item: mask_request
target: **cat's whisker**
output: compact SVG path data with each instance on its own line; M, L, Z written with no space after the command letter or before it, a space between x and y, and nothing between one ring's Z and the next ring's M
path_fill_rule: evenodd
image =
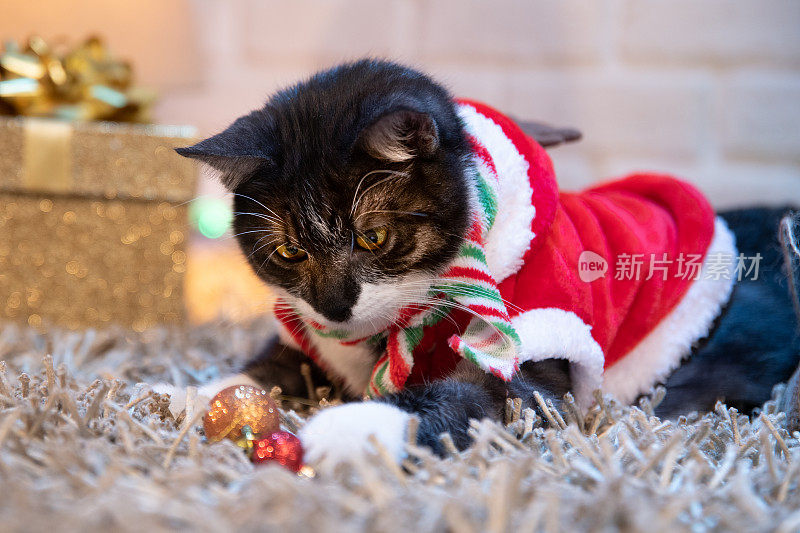
M274 236L278 236L282 234L275 232L270 232L257 240L253 245L254 249L260 242L266 238Z
M353 196L353 201L351 205L350 215L352 215L355 210L356 204L359 197L359 191L361 186L366 178L374 174L385 172L394 172L387 169L382 170L374 170L367 173L361 177L358 183Z
M441 298L431 297L424 297L420 299L418 294L408 293L404 294L402 292L396 300L401 309L411 309L417 311L427 311L437 307L447 307L462 311L483 321L497 334L503 337L509 338L507 334L500 330L483 316L464 305L454 301ZM390 326L405 327L399 323L400 318L396 315L392 316L386 312L382 312L375 316L366 319L370 324L372 330L376 330L375 319L377 318L390 323ZM274 309L282 308L294 311L294 308L286 302L279 300L274 303ZM448 321L458 328L458 322L449 314L445 314L442 318Z
M247 260L253 257L257 252L266 247L274 244L281 241L277 240L271 240L255 249L247 256Z
M240 196L250 200L256 203L267 211L278 219L280 219L280 217L273 211L268 207L261 202L249 196L239 193L234 192L233 194L236 196Z
M361 200L368 191L396 176L408 176L408 171L396 171L388 169L381 169L379 170L374 170L364 175L359 182L355 191L353 203L351 207L350 214L351 218L355 212ZM365 179L369 176L377 173L388 173L388 176L377 181L366 188L359 195L359 190Z
M408 294L406 295L401 295L395 300L400 304L402 308L414 307L414 306L425 309L432 307L445 306L461 310L484 321L486 318L464 305L454 301L441 298L424 297L421 301L418 297L410 298L415 295ZM503 333L492 325L493 328L501 334ZM487 323L492 324L486 321Z
M233 212L234 215L241 216L252 216L272 222L278 225L282 225L282 221L272 216L261 213L251 212Z
M449 294L453 294L465 296L469 296L472 293L467 289L461 289L449 286L445 283L462 284L466 283L462 280L451 278L432 278L428 280L412 280L404 283L404 285L420 285L429 286L431 290L436 290L437 286L441 286L443 290L441 291ZM509 301L501 296L499 296L500 299L508 309L523 312L524 309Z
M483 316L471 309L469 307L454 301L441 298L431 298L429 297L421 301L414 302L410 305L428 304L430 306L444 306L463 311L483 321L487 324L498 334L504 337L508 338L508 335L501 331ZM401 298L400 300L401 304L403 302Z
M229 236L222 240L229 240L229 239L238 237L246 234L259 233L266 233L270 231L269 229L265 228L261 229L251 230L235 233Z
M270 221L280 226L284 226L285 223L281 216L261 202L250 196L239 193L232 193L236 196L240 196L254 202L264 209L268 214L263 213L245 212L234 212L233 215L250 215Z
M280 241L274 239L269 241L268 241L262 245L257 248L254 248L252 252L248 255L248 259L256 254L257 252L266 247L274 244Z
M501 302L505 305L508 310L522 312L526 311L523 308L504 298L498 293L498 297ZM469 289L447 288L446 293L450 294L454 294L464 296L471 296L473 293Z
M504 332L495 326L494 324L478 313L461 304L457 304L454 302L449 303L457 305L450 305L454 308L465 312L479 319L489 326L494 332L500 336L510 340L512 339ZM448 303L443 305L449 305Z
M451 289L446 292L446 294L458 296L471 296L473 295L470 291L466 290L457 290L459 289L453 290ZM521 312L524 311L520 307L513 304L501 298L507 309L510 309Z
M271 258L278 251L277 247L274 251L269 254L265 260L261 263L259 267L256 271L256 275L259 275L261 270Z
M418 311L424 311L431 308L429 305L415 303L417 302L415 301L403 304L402 309L412 309ZM396 317L381 315L385 320L390 321L392 325L397 325L399 328L399 324L396 322L400 319ZM443 319L447 320L457 327L459 325L453 317L448 314L443 317Z
M251 213L243 211L234 211L233 214L237 216L251 216L272 222L276 224L280 224L280 220L270 216L263 213Z
M289 333L291 337L295 337L304 327L302 322L300 322L292 328L292 329Z
M380 259L376 253L375 255L375 250L368 250L372 255L381 267L385 269L385 265L380 261ZM363 232L358 232L359 236L366 240L367 240L366 236Z
M424 217L428 217L430 214L410 211L388 210L372 210L360 214L354 219L354 223L358 221L362 217L366 215L373 214L399 214L413 216Z

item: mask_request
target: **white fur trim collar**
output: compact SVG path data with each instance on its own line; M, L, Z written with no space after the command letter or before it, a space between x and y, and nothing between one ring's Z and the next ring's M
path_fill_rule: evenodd
M535 216L535 208L532 202L533 193L528 172L530 166L528 162L504 133L500 126L468 104L458 104L458 112L468 134L474 137L486 148L494 163L498 177L497 192L498 211L493 225L486 237L485 248L489 268L498 283L517 272L523 266L523 258L535 236L532 230L532 222ZM480 170L483 164L476 156L475 166Z

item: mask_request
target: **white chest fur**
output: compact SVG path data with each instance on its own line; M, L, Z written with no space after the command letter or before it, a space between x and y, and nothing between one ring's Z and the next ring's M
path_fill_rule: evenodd
M346 345L333 338L326 338L313 335L311 340L324 363L332 372L336 376L342 379L349 392L354 395L361 396L366 390L377 356L371 346L364 343L353 345Z

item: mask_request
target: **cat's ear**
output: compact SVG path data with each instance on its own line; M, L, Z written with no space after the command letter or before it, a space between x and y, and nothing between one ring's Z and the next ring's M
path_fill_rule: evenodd
M439 146L439 132L435 122L429 114L406 110L397 110L384 115L363 130L359 136L358 143L370 156L389 162L402 162L409 161L417 157L425 158L434 155Z
M271 137L251 114L238 119L225 130L192 146L176 149L177 153L183 156L196 159L208 165L219 173L220 180L231 191L249 178L258 170L273 164L272 153L270 141Z

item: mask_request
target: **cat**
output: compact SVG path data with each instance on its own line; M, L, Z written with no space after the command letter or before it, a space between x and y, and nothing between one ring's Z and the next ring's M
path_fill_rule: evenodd
M522 126L538 143L528 140L508 118L480 104L456 101L440 84L417 70L384 60L365 59L325 70L270 97L265 106L238 119L223 132L177 152L211 166L234 196L234 232L254 272L277 294L276 314L282 326L280 338L274 339L236 375L201 389L208 396L230 384L278 385L288 395L303 396L307 390L300 366L309 364L315 385L338 384L349 404L320 411L300 432L310 461L336 461L367 445L371 433L396 457L402 457L409 417L419 417L418 443L444 453L440 435L447 432L460 450L469 445L469 419L500 418L507 397L521 397L524 407L538 408L534 392L558 408L567 391L591 399L587 371L602 373L603 359L613 348L601 350L589 329L570 309L544 310L547 320L529 330L521 325L518 302L509 301L501 279L519 278L520 262L546 236L543 219L558 220L567 202L585 201L578 197L558 196L553 181L532 182L538 189L531 195L527 176L552 171L541 147L577 139L576 131L532 124ZM657 413L668 418L695 409L711 409L718 398L746 412L767 400L773 385L788 378L797 365L800 345L776 235L782 209L749 209L706 216L697 235L687 232L686 241L709 251L728 225L743 255L761 257L758 279L718 284L705 318L701 312L681 345L675 344L670 364L656 370L644 369L651 381L663 381L668 392ZM705 207L692 188L658 176L639 176L626 185L662 187ZM559 354L564 344L588 342L587 361ZM629 402L645 391L617 378ZM514 174L528 196L504 184L506 174ZM454 290L453 273L467 264L469 273ZM535 282L537 294L558 285L555 279ZM490 149L478 143L483 135L499 137ZM474 185L491 174L499 175L499 184ZM469 239L473 239L481 259L464 251ZM523 146L526 161L507 146ZM485 305L496 307L477 319ZM366 390L376 401L361 401ZM433 337L447 339L446 343L427 342ZM667 318L675 301L661 311ZM559 323L574 327L562 334ZM498 153L512 151L506 162ZM630 327L632 341L641 333ZM529 348L543 337L541 348Z

